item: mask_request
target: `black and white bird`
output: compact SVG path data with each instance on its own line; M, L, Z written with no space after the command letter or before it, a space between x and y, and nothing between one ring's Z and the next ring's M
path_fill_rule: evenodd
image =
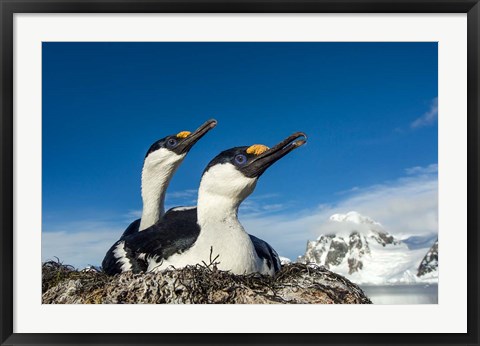
M137 232L142 231L158 222L165 215L164 204L166 191L171 180L176 171L190 150L198 140L217 125L217 121L211 118L192 133L188 131L183 131L175 135L171 135L163 138L153 143L147 152L145 157L142 171L141 188L143 207L141 218L134 221L129 225L122 235L120 239Z
M272 148L261 145L253 145L249 147L237 147L222 152L209 163L202 176L199 189L197 209L186 210L182 212L171 212L161 221L143 231L131 235L115 243L107 253L102 264L104 271L111 275L126 271L161 271L170 266L177 268L202 263L209 263L211 258L216 258L217 268L237 274L259 273L273 275L280 267L277 253L265 242L248 234L244 229L237 217L239 206L253 191L260 176L275 162L293 150L306 143L306 134L299 132L290 136Z

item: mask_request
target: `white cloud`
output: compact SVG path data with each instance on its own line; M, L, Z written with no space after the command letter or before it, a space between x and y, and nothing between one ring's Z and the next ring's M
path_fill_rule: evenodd
M197 190L195 189L186 189L188 190L178 191L168 192L168 197L173 199L190 198L195 197L197 194Z
M304 253L307 240L314 239L323 233L332 232L331 223L327 222L332 214L355 210L381 223L389 233L399 236L436 233L438 229L438 193L436 164L424 167L414 167L406 170L407 175L392 182L363 188L358 187L343 195L342 200L334 204L323 204L310 209L287 214L278 211L286 210L287 206L275 202L277 195L262 195L249 197L242 205L241 221L247 231L267 241L282 255L293 259ZM67 225L55 227L55 232L42 232L42 260L52 259L56 256L65 263L81 268L89 264L100 265L105 253L128 225L111 222L92 222L71 223Z
M424 167L420 166L410 167L412 168L407 168L405 171L407 175L412 175L429 174L433 174L438 172L438 164L431 164L429 165Z
M126 218L129 219L136 219L140 218L142 214L142 210L140 209L138 210L129 210L125 215Z
M246 217L256 217L281 211L285 209L289 206L284 203L278 203L279 194L263 194L259 195L252 196L245 200L241 205L239 214ZM274 199L274 201L271 200Z
M111 228L105 227L104 223L89 222L87 227L79 225L75 228L65 227L65 231L42 232L42 261L54 260L57 256L62 263L68 264L80 269L90 265L101 265L102 260L110 246L119 238L124 229L120 227L111 226Z
M436 120L438 116L438 97L437 97L432 100L430 107L430 109L420 117L413 121L410 125L411 128L414 129L426 126L432 125Z
M165 206L167 210L173 207L182 206L187 206L196 205L197 198L197 194L198 190L196 189L185 189L187 190L179 191L167 192Z

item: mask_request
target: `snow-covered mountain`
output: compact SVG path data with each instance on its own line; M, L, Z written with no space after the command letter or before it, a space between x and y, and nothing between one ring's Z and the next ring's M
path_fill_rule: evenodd
M292 261L288 258L283 256L279 256L279 258L282 266L283 265L284 265L292 263Z
M388 233L380 223L357 212L352 211L345 214L335 214L331 216L328 225L331 231L318 237L317 240L307 242L306 253L297 260L304 263L312 262L324 266L333 271L345 276L354 282L361 284L383 284L406 283L425 282L424 277L416 275L418 267L428 248L411 249L404 243Z
M417 276L418 277L426 279L427 278L438 278L438 239L437 239L425 256L418 267Z

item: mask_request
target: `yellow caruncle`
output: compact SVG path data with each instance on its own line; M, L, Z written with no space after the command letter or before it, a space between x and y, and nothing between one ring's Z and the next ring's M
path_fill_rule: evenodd
M190 131L183 131L179 133L175 136L178 138L184 138L188 137L191 133Z
M248 154L259 155L263 153L268 150L269 150L269 147L260 144L257 144L250 146L246 151Z

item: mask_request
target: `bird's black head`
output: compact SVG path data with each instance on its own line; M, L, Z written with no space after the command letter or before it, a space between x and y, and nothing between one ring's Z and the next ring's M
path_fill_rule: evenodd
M253 192L259 177L275 162L296 148L302 145L306 142L306 137L304 133L295 133L273 147L269 148L263 145L256 145L240 147L236 147L222 152L211 161L205 170L203 174L199 190L199 201L201 196L205 199L212 198L217 199L224 198L224 201L232 201L237 205ZM206 205L210 201L202 201Z
M192 133L188 131L183 131L176 134L167 136L153 143L147 152L145 157L147 157L151 154L161 149L167 150L178 155L183 155L187 153L199 139L201 139L203 136L217 125L217 120L211 119L206 122L202 125L196 130Z
M234 167L246 177L251 178L257 178L263 174L270 166L296 148L306 143L306 135L302 132L297 132L288 137L271 148L264 145L257 144L250 146L235 147L224 151L218 155L209 163L204 172L204 174L216 165L229 164Z

